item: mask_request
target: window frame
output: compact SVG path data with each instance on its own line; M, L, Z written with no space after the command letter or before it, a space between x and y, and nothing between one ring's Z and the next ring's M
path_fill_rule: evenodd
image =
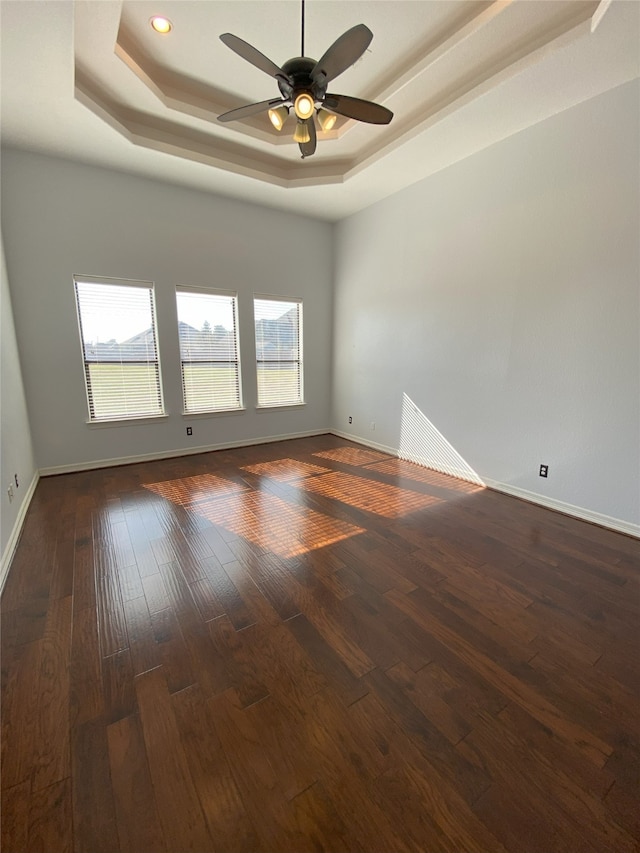
M238 294L234 291L208 288L200 286L176 285L176 313L182 394L183 415L190 417L202 415L212 415L244 411L242 388L241 355L239 327L239 315ZM232 307L234 324L235 360L223 359L213 359L208 361L184 359L181 346L179 325L180 319L178 308L178 296L180 292L196 294L207 297L228 297L232 299ZM187 399L184 369L185 364L235 364L237 375L238 404L234 406L222 406L210 408L200 408L191 410L187 408Z
M155 285L153 281L124 279L111 277L75 274L73 278L74 294L81 352L88 417L87 424L94 426L102 426L146 422L168 417L165 409L158 337L156 301L155 300ZM79 286L84 284L108 287L113 286L148 291L151 319L151 327L155 359L150 360L110 361L87 358L87 352L84 331ZM132 414L121 413L105 416L96 416L95 393L94 383L91 378L90 366L98 364L124 364L153 366L155 370L155 383L158 407L155 411L143 411Z
M256 376L256 397L258 410L270 410L280 408L293 408L305 406L304 387L304 360L303 337L303 298L299 297L265 294L254 293L253 300L253 312ZM298 359L270 359L258 357L258 346L256 312L256 302L267 302L293 304L297 305L297 345ZM283 399L272 402L260 402L260 366L269 364L298 364L298 382L299 394L298 399Z

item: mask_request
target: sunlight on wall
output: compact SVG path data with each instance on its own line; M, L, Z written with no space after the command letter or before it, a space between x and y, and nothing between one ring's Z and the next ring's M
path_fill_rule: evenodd
M449 475L481 486L485 485L478 475L407 395L403 393L401 431L399 453L400 458L410 461Z

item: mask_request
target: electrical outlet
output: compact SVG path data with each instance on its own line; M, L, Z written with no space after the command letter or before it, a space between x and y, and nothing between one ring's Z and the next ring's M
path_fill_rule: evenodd
M353 423L353 419L352 416L349 416L348 421L349 424L352 424Z
M194 433L193 432L192 427L187 427L186 430L187 435L190 436Z
M7 490L9 501L11 503L13 499L13 486L10 484Z
M370 425L371 430L375 430L376 428L376 423L372 421Z
M548 476L548 468L549 466L545 464L541 464L539 470L539 476L545 478L549 477Z

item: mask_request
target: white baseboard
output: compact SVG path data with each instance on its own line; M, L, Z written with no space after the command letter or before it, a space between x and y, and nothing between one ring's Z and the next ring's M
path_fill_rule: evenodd
M0 563L0 594L2 591L8 575L10 566L19 540L26 514L40 477L39 472L36 471L22 501L19 512L17 516L10 536L1 558Z
M330 429L322 429L275 436L245 439L232 442L224 442L219 444L185 448L131 456L49 467L40 469L40 475L44 477L131 464L198 454L261 444L273 443L300 438L311 437L330 433Z
M349 434L345 432L334 429L328 431L333 435L353 442L388 454L393 456L398 457L398 450L394 448L369 440L366 440L359 436Z
M488 487L500 492L528 501L567 515L638 538L640 538L640 525L629 522L577 506L523 489L519 487L484 478L484 481Z
M508 484L493 480L486 477L479 477L487 487L495 490L539 505L566 515L580 519L640 539L640 525L615 518L542 495ZM399 450L344 432L333 429L332 434L350 441L385 452L399 458ZM466 480L470 479L462 472L460 479Z

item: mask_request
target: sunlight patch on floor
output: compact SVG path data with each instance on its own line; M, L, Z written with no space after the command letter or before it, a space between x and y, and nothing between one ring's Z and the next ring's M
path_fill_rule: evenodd
M453 477L404 459L392 459L381 462L367 465L365 469L397 477L405 478L437 488L466 493L475 493L480 487L476 484Z
M317 452L312 455L350 465L361 466L373 462L383 460L388 458L386 455L375 451L358 448L344 447L325 451Z
M246 466L242 466L242 470L258 475L284 481L321 473L326 473L331 469L287 458Z
M232 495L222 500L212 500L198 505L197 512L213 524L222 526L233 533L244 538L266 550L272 551L285 558L291 558L365 532L363 528L331 517L303 506L293 505L275 496L254 491Z
M299 482L299 487L330 499L337 500L356 508L389 518L397 518L441 502L436 497L386 484L343 472L334 472Z
M178 478L157 483L143 484L144 488L178 505L188 507L213 497L220 497L246 491L248 487L212 474L204 474L188 477Z

